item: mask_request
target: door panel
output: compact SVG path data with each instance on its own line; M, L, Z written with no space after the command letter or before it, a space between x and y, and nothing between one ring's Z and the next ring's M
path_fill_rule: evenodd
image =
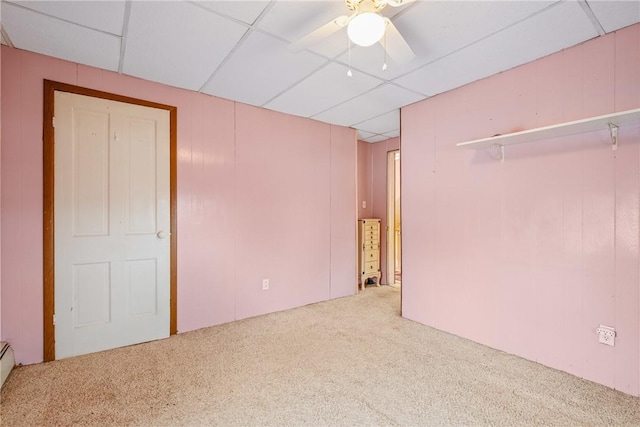
M108 235L109 163L109 117L107 113L78 109L74 109L72 113L72 166L70 178L72 182L73 189L71 194L73 210L73 237Z
M73 313L73 324L75 328L110 322L110 263L106 262L101 263L83 264L77 264L72 266L73 282L73 300L75 309Z
M150 120L133 120L129 121L128 125L130 133L127 143L128 156L123 160L127 163L128 181L125 186L127 191L126 204L126 234L135 234L156 233L156 169L155 122ZM129 159L137 159L135 164L131 163Z
M170 228L169 111L56 91L55 96L55 293L55 343L56 359L168 337L170 323Z

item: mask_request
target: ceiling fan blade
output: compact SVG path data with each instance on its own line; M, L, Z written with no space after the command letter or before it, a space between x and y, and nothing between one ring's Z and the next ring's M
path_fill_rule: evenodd
M297 41L289 45L289 49L293 51L299 51L308 47L323 39L328 37L339 30L345 27L349 23L350 17L348 16L339 16L306 35Z
M387 25L386 24L385 35L381 41L387 53L395 62L399 64L408 62L414 58L415 58L415 54L398 30L392 22L388 19L386 19Z
M383 2L390 6L394 7L398 7L403 6L410 3L414 2L416 0L387 0Z

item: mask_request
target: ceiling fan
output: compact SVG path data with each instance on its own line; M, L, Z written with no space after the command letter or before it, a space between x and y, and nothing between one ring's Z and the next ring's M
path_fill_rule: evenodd
M381 15L381 10L388 5L394 7L402 6L416 0L345 0L346 6L354 12L349 16L345 15L337 17L313 31L291 45L291 49L295 51L306 48L346 27L350 41L357 45L367 47L380 41L388 55L397 63L407 62L414 58L415 54L390 19Z

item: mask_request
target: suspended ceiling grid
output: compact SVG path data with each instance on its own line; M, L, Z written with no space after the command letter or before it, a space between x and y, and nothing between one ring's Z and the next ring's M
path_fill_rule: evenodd
M349 54L346 28L300 52L291 51L290 44L337 16L350 14L343 1L280 0L236 1L44 1L0 1L1 43L14 47L265 108L357 129L359 139L374 143L399 135L399 108L539 58L640 21L640 0L433 1L419 0L399 8L385 7L382 13L392 20L417 55L411 62L397 64L387 56L388 68L383 72L384 51L380 45L364 48L353 45ZM353 77L346 76L350 65Z

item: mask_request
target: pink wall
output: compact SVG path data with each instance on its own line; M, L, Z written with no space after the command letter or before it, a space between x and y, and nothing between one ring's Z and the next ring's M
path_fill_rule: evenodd
M2 47L2 236L2 339L11 342L18 363L34 363L42 360L42 81L48 79L176 106L178 110L178 329L182 332L256 315L355 293L356 245L356 139L354 130L273 112L6 47ZM261 291L262 278L270 278L271 290Z
M351 129L337 126L331 126L331 264L330 297L334 298L354 294L357 281L353 275L357 268L357 253L355 249L357 238L357 230L355 218L357 215L356 186L352 184L357 181L357 164L356 151L357 145L355 132Z
M558 139L506 147L505 163L493 159L491 150L472 150L455 147L457 142L640 107L640 24L625 29L402 109L403 297L403 314L408 318L571 373L634 395L640 395L640 264L639 260L640 126L620 127L618 152L611 150L608 130ZM617 328L616 347L599 344L595 329L601 324Z

